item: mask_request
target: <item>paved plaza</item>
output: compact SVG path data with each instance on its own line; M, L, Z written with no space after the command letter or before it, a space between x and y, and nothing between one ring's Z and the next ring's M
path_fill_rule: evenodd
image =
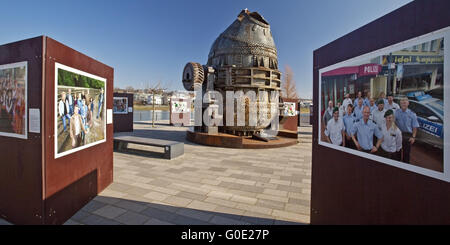
M168 225L172 224L189 225L276 224L308 224L310 220L311 148L311 127L301 127L299 137L300 143L294 146L274 149L234 149L203 146L191 143L185 140L185 127L173 127L159 122L154 129L149 122L135 123L135 134L160 139L181 141L185 143L185 155L172 160L162 159L158 153L140 154L114 153L114 182L72 217L66 224L107 225L121 224L132 225ZM162 152L162 148L129 145L134 149ZM7 223L0 219L0 224Z

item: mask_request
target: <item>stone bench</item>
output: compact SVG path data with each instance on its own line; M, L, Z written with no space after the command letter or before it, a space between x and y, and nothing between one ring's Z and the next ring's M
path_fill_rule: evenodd
M167 159L171 159L175 158L184 154L184 143L180 142L172 141L157 139L141 137L133 136L114 136L114 149L118 151L122 151L126 150L128 143L143 145L160 147L164 147L164 155L163 157Z

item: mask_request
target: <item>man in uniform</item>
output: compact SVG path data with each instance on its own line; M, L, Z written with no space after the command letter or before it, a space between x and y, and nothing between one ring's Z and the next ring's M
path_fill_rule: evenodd
M366 105L363 110L363 118L355 123L352 132L352 138L355 144L357 149L367 153L373 153L377 152L378 148L373 144L373 136L375 135L378 140L376 144L377 145L381 144L382 137L382 133L373 121L369 119L370 115L370 108Z
M376 107L374 98L370 98L369 106L370 108L371 113L373 113L373 111L377 109L377 105Z
M377 102L377 109L373 110L372 112L371 119L372 119L374 123L376 123L379 129L381 129L381 127L384 123L385 122L385 118L384 115L386 111L384 108L384 101L383 99L379 99Z
M400 109L399 105L393 101L393 94L391 93L389 94L388 95L388 103L384 105L384 109L387 110L391 109L395 112L398 109Z
M343 119L345 130L345 136L344 140L345 142L345 146L352 148L355 148L355 146L352 140L352 130L354 125L355 119L353 115L353 105L351 104L350 103L347 107L347 112L344 116Z
M395 118L395 122L398 127L402 133L402 161L408 163L410 162L410 155L411 145L415 143L415 140L417 132L417 128L419 128L419 125L416 114L409 109L408 110L409 103L408 98L405 97L400 100L400 109L394 111Z
M339 108L339 118L340 118L342 119L345 113L345 111L344 107L341 102L341 100L338 100L337 105L338 110Z
M357 106L355 106L353 114L356 120L358 120L362 119L363 115L363 111L364 107L363 104L363 100L361 99L362 100L358 100L358 102ZM370 112L370 109L369 110Z
M360 91L358 91L357 96L354 101L353 104L355 108L357 106L359 101L361 100L364 101L364 99L362 97L362 92Z
M345 148L345 141L343 141L343 140L345 136L345 129L344 124L342 120L339 116L339 109L340 108L336 107L333 110L333 118L329 120L326 127L325 134L327 137L328 142L333 144L336 145L343 145Z
M363 106L367 106L371 107L370 106L371 93L367 91L366 93L366 97L364 99Z
M333 102L330 100L328 103L328 107L325 111L323 117L323 121L326 128L328 122L333 116Z
M350 104L352 104L352 99L351 101L350 96L348 92L345 96L345 98L342 104L343 108L344 106L344 111L347 112L347 106Z

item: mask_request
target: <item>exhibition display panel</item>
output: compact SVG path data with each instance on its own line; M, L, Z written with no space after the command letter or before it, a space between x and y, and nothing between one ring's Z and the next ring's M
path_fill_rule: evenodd
M450 105L449 94L449 62L450 18L446 10L450 9L450 3L445 1L414 1L314 51L313 77L314 81L313 88L314 102L311 208L311 224L449 224L450 213L445 211L450 204L450 154L444 150L448 148L450 134L448 109ZM341 142L338 134L330 141L328 123L333 122L325 114L342 112L333 110L334 105L342 107L345 133ZM344 100L355 101L351 106Z
M113 86L113 69L46 36L42 36L0 46L0 148L4 149L0 162L0 217L16 224L62 224L110 184L113 179L113 128L112 124Z

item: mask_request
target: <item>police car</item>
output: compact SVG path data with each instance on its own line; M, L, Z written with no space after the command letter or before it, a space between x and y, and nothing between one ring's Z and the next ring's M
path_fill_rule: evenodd
M416 137L417 141L421 142L443 149L444 127L443 129L444 111L444 107L443 100L431 97L430 95L420 91L417 92L412 92L405 94L409 99L409 109L416 113L420 127L418 130ZM394 99L396 103L400 104L400 96Z

